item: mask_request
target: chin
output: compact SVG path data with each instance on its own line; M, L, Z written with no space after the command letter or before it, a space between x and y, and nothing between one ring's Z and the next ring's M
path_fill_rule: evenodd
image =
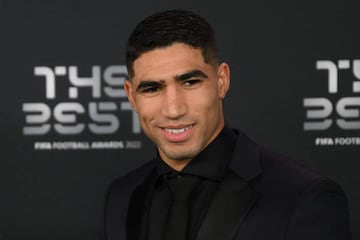
M195 158L199 153L201 151L191 150L193 151L185 150L183 151L175 151L177 152L171 151L164 151L164 152L168 158L174 160L179 161L183 161ZM187 149L189 149L188 147Z

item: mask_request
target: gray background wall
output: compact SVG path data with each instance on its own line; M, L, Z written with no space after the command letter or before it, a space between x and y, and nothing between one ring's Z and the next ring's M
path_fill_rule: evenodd
M206 17L212 24L217 32L222 60L231 64L232 86L224 104L228 124L241 129L261 144L305 164L340 183L348 196L355 240L360 238L360 179L359 174L360 130L360 63L359 2L341 1L298 1L294 0L272 1L190 1L186 0L168 1L117 1L113 0L91 1L0 0L0 171L0 239L8 240L27 239L102 239L102 210L105 191L112 179L129 171L153 157L154 147L137 129L138 123L123 94L122 84L126 74L123 70L125 42L132 28L144 17L156 11L172 8L190 9ZM331 124L319 130L304 130L304 124L320 123L327 120ZM306 103L310 98L323 98L311 107ZM335 92L328 89L330 75L332 84L337 81L337 88ZM337 124L338 120L346 120L345 125ZM312 116L311 110L318 112ZM328 68L321 69L322 64Z

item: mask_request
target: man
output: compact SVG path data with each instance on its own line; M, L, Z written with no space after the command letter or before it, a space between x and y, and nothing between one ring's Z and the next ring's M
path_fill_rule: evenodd
M351 238L347 205L344 194L338 185L287 159L263 149L238 130L233 130L225 124L222 103L230 84L230 75L229 66L225 63L219 63L215 35L210 25L201 17L191 12L182 10L171 10L155 14L143 20L133 31L128 41L127 50L127 65L130 79L124 85L131 105L138 114L143 131L157 145L157 157L143 166L116 180L111 185L107 195L105 221L106 236L108 240L166 240L228 240L232 239L247 240L347 240Z

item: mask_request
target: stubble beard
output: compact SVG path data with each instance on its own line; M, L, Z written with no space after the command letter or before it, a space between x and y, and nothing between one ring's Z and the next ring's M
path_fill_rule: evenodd
M169 159L175 161L185 161L190 160L194 158L200 153L202 149L200 145L194 146L190 148L182 150L170 149L172 147L166 146L162 146L160 145L162 144L158 145L159 150Z

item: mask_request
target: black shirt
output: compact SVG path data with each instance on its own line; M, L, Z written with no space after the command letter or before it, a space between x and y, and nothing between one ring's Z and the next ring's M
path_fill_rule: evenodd
M225 176L228 164L231 159L237 138L237 135L229 128L225 126L218 136L197 156L189 162L182 171L178 172L169 167L158 155L157 160L157 178L152 195L150 196L151 202L149 211L148 228L148 236L153 236L147 240L161 240L164 229L167 214L170 208L171 198L169 190L167 186L166 179L178 175L188 174L194 176L198 179L191 196L189 205L190 213L186 240L191 240L195 239L202 222L208 210L214 195L220 183Z

